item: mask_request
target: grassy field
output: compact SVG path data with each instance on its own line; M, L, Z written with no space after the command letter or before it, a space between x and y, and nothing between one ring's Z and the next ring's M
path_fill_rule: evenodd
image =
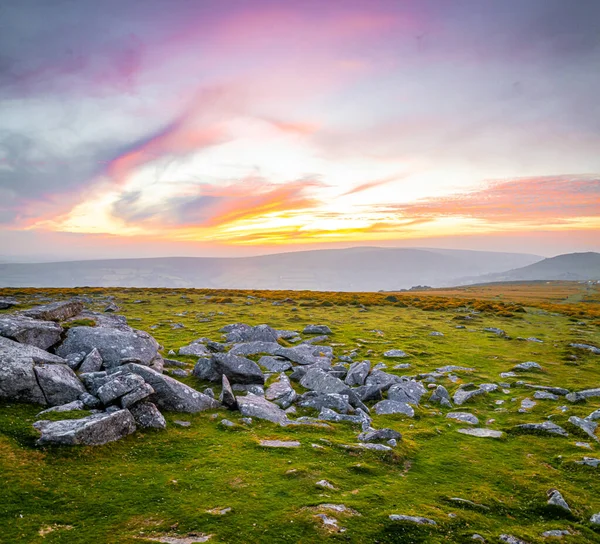
M355 443L359 428L347 423L332 423L330 428L282 428L256 419L251 426L239 423L240 413L223 410L192 415L167 413L167 431L138 432L121 441L100 447L36 448L37 432L32 428L39 406L0 404L0 543L144 543L157 536L212 535L209 543L318 542L429 543L470 542L474 532L494 543L505 532L533 543L549 541L539 535L549 529L569 529L563 543L600 543L600 527L594 528L587 520L600 509L600 469L575 464L585 456L600 457L600 446L567 422L570 415L585 416L600 406L599 398L581 404L541 399L528 413L518 413L521 400L533 397L533 391L516 381L578 389L600 387L600 356L568 347L572 341L600 345L600 287L554 281L538 285L479 286L461 289L400 293L335 293L134 289L0 290L0 295L16 296L25 308L44 297L65 298L75 295L90 297L89 309L101 310L111 295L133 327L150 332L164 347L164 354L202 336L220 340L219 328L229 323L268 324L276 328L300 330L309 323L326 323L334 330L330 342L337 356L357 349L357 360L383 361L382 352L396 347L409 353L412 369L388 372L414 375L450 364L476 368L474 373L457 373L462 380L454 384L445 378L438 382L453 392L460 383L509 382L509 393L499 390L457 409L474 413L484 426L507 432L502 439L483 439L459 434L461 425L445 418L447 410L422 402L413 420L404 416L373 416L375 428L391 427L404 435L394 452L353 451L342 446ZM511 429L516 424L545 421L548 417L571 432L569 438L515 434ZM570 517L546 506L546 491L557 487L574 511ZM537 361L545 370L503 380L499 374L524 361ZM418 526L389 521L389 514L421 515L436 520L437 526ZM259 439L298 439L302 447L288 450L263 448ZM346 530L338 533L324 528L317 513L335 516ZM343 504L355 512L337 514L318 505ZM500 327L512 338L506 339L483 331L484 327ZM456 496L482 505L467 508L450 501ZM190 377L182 380L200 390L210 385ZM240 424L227 429L218 422L225 417ZM321 489L315 482L325 479L336 489ZM537 337L544 343L526 342L517 338ZM174 420L190 421L190 427L179 427ZM473 319L467 322L460 319L474 310ZM591 451L575 444L588 441ZM192 366L194 358L177 357ZM289 297L294 303L272 304ZM445 336L429 336L435 330ZM215 511L230 508L222 516Z

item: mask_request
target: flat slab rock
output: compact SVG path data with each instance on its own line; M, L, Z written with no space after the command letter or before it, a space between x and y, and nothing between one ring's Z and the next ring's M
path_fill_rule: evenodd
M260 445L265 447L276 448L295 448L300 447L301 443L297 441L293 441L271 440L260 440Z
M44 350L58 343L61 339L62 327L58 324L52 321L42 321L20 315L8 315L0 317L0 336L9 338L23 344L29 344Z
M158 542L165 544L196 544L208 542L213 536L209 534L199 534L194 536L169 536L151 537L145 536L143 540L148 540Z
M60 445L100 445L115 441L135 432L136 426L134 418L128 410L123 409L109 413L96 414L80 419L53 421L42 420L35 423L34 427L41 432L41 436L35 443L40 446L53 444Z
M52 321L64 321L73 317L81 312L84 307L82 302L74 300L69 300L67 301L61 301L39 306L23 311L22 314L30 318Z
M504 434L503 432L495 430L482 428L462 428L457 430L459 433L471 436L483 438L501 438Z
M421 525L438 525L435 521L431 519L419 516L401 515L395 514L391 514L389 517L390 520L398 522L407 522L416 524Z

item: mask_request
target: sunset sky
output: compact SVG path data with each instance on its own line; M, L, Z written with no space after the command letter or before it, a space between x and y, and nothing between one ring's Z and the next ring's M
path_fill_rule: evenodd
M25 0L0 3L0 257L11 259L193 255L247 255L299 249L364 245L462 248L528 252L544 255L586 250L600 251L600 2L596 0L243 1L159 0Z

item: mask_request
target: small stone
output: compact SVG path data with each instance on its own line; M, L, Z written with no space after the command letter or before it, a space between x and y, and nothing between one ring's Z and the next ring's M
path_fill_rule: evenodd
M417 516L390 514L389 519L393 521L414 523L420 525L438 525L434 520L428 518Z
M565 512L571 513L571 510L561 493L557 489L552 489L547 492L548 499L547 504L551 506L554 506L561 509L567 511Z
M174 420L173 423L179 426L184 427L189 427L191 426L191 422L188 421Z
M549 530L542 533L541 536L546 538L551 537L560 538L563 536L567 536L571 533L567 530Z
M451 412L446 415L446 418L454 419L461 422L468 423L474 425L478 425L479 421L477 417L472 414L463 412Z
M504 433L500 431L490 429L476 428L464 428L462 429L458 429L459 433L468 435L476 437L493 438L501 438Z
M235 423L227 419L223 419L220 421L220 425L230 428L235 427Z
M293 441L271 440L260 440L260 445L265 447L276 448L295 448L300 447L301 443L297 441Z
M320 480L315 483L316 486L319 487L326 489L335 490L336 488L331 483L326 480Z

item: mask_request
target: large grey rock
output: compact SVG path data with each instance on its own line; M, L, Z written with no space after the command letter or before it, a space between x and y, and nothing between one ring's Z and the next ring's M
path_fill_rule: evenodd
M36 319L61 322L78 315L83 309L83 303L76 300L68 300L35 307L22 312L23 315Z
M569 436L566 430L554 423L546 421L542 423L530 423L518 425L514 427L515 430L522 433L531 434L553 434L561 436Z
M41 432L41 436L36 443L41 446L53 444L64 445L99 445L118 440L136 431L135 421L129 410L119 410L114 412L96 414L80 419L57 421L40 421L34 424L35 428Z
M211 361L216 372L220 375L225 374L231 383L240 384L264 384L264 376L260 368L255 362L245 358L227 353L212 354Z
M374 411L377 415L396 414L403 414L409 417L414 417L414 409L409 405L405 403L392 400L382 400L373 406Z
M112 404L115 400L140 387L145 383L143 378L135 374L125 374L123 375L117 376L108 381L97 390L97 395L98 397L104 405Z
M67 332L66 339L57 350L57 354L62 357L74 352L84 352L88 355L95 347L99 352L106 368L113 368L119 366L123 359L134 357L145 365L150 365L158 355L159 346L155 339L146 332L135 330L126 331L107 327L73 327Z
M573 425L580 429L590 437L595 440L600 442L599 438L595 435L598 424L591 420L585 419L575 416L571 416L568 421Z
M18 304L17 300L13 298L9 297L4 297L0 298L0 310L10 309Z
M65 404L77 400L81 394L85 392L85 388L72 369L65 365L53 364L39 364L34 366L34 372L48 404L52 406Z
M81 373L79 376L80 380L82 381L89 393L95 396L99 388L112 378L108 376L107 371L98 371L100 372Z
M266 369L267 371L280 373L291 369L292 365L290 361L279 357L269 356L263 356L258 360L258 365Z
M328 326L324 325L307 325L302 332L305 334L309 334L328 335L333 334L331 330Z
M290 423L286 413L278 406L262 397L250 394L237 398L239 411L244 416L267 420L280 425L285 426Z
M0 336L0 361L6 358L15 359L27 358L32 359L34 363L47 363L66 364L66 360L58 356L34 346L26 344L22 344L13 340Z
M221 403L228 408L232 410L237 409L237 403L236 398L232 389L229 381L226 375L224 373L222 376L222 391L219 399Z
M17 315L8 315L6 316L0 316L0 336L6 337L23 344L28 344L45 350L59 342L61 338L62 328L59 324L51 321L40 321L28 317Z
M369 361L353 362L348 370L348 372L345 379L345 383L350 386L363 386L371 368L371 364Z
M336 393L322 393L315 391L309 391L299 396L297 404L298 406L306 408L312 408L319 411L323 408L327 408L335 410L340 413L346 414L352 410L348 395Z
M241 343L233 346L229 352L232 355L247 356L261 354L275 355L282 346L275 342L254 341L254 342Z
M410 404L414 404L418 405L422 396L426 393L425 387L419 382L412 380L402 381L391 386L388 391L388 399L393 401Z
M142 428L166 429L166 422L164 417L153 403L147 402L140 402L130 407L130 411L137 425Z
M269 386L265 393L265 398L268 400L273 402L285 410L287 408L296 400L297 394L291 385L289 378L283 373L281 373L278 381Z
M100 353L97 348L93 348L86 356L79 367L79 372L82 373L97 372L101 370L103 365L102 357Z
M389 389L392 385L401 381L400 377L387 373L382 370L373 370L369 376L365 379L365 385L374 385L380 388L381 391L385 391Z
M567 394L566 399L571 402L579 402L591 398L595 398L600 397L600 388L592 388L594 389L589 389Z
M47 402L42 390L37 381L34 369L34 363L32 359L25 357L21 358L10 356L0 354L0 400L24 402L45 405Z
M433 392L429 399L429 402L442 405L440 406L451 407L452 405L449 393L445 387L441 385L438 385Z
M185 355L189 356L202 357L210 357L212 353L204 344L200 343L192 343L190 344L179 348L178 353L181 356Z
M130 409L136 404L150 396L155 392L151 385L144 382L143 384L127 393L121 397L120 402L122 407Z
M192 375L199 379L204 380L215 382L219 381L221 379L221 375L215 368L214 361L210 358L199 358L197 362L192 371Z
M477 417L472 414L463 412L449 412L446 416L446 418L453 419L464 423L468 423L474 425L478 425L479 421Z
M155 392L149 399L156 404L159 408L170 411L175 411L193 413L221 407L219 402L172 378L159 373L145 366L134 364L128 364L121 367L124 371L128 371L138 375L144 378L145 382L152 386Z
M377 385L364 385L352 389L352 390L362 402L375 401L382 400L383 396L381 387Z
M330 365L331 361L331 357L321 355L322 351L317 347L306 344L302 344L291 348L285 348L280 346L278 350L273 354L275 355L283 357L297 364L302 365L325 364Z
M260 341L261 342L272 342L276 343L278 338L278 334L276 330L267 325L264 324L253 327L242 327L236 328L227 333L226 340L231 343L252 342Z
M333 376L319 368L310 368L300 381L300 384L307 389L308 389L322 393L340 393L348 389L348 386L340 379Z

